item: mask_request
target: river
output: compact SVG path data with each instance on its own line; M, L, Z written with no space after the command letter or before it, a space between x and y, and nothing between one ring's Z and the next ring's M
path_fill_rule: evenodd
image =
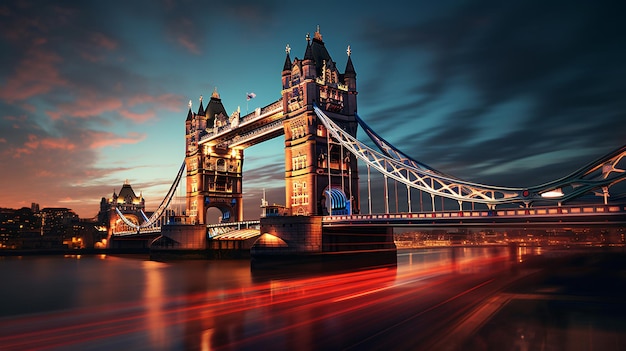
M73 350L248 350L272 348L277 350L366 349L403 337L419 340L410 330L419 325L425 341L430 328L438 328L435 319L442 320L459 317L448 313L442 318L431 315L433 306L450 305L451 311L462 312L480 298L477 294L493 284L495 276L511 276L511 266L524 256L506 247L478 247L474 248L440 248L398 251L397 265L364 268L340 272L301 272L296 265L260 272L252 271L248 260L197 260L162 262L152 261L142 256L89 255L0 257L0 275L3 281L0 297L2 308L0 315L0 350L46 349ZM459 300L455 308L449 302Z

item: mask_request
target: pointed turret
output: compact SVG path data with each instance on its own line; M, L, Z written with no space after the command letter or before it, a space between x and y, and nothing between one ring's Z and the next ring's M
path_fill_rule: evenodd
M225 118L227 119L229 115L227 113L223 105L219 94L216 87L212 94L209 102L205 111L206 115L206 124L203 128L213 128L215 123L215 118L218 116L222 116L219 118Z
M186 120L187 121L191 121L193 117L193 113L191 109L192 107L192 102L190 99L189 103L189 107L188 114Z
M199 99L200 103L199 108L197 114L198 115L204 116L205 115L205 111L203 105L203 99L202 94Z
M344 75L346 78L351 77L349 78L354 78L356 77L356 73L351 59L351 50L350 46L348 46L347 51L348 58L346 66Z
M286 52L286 57L283 69L283 72L288 71L290 71L292 68L292 63L290 57L290 51L291 49L289 45L287 45L285 50Z
M315 63L317 77L323 74L324 65L331 65L332 59L326 48L321 35L319 25L318 25L312 41L310 46L311 50L312 58Z
M348 87L348 90L352 92L356 91L356 72L353 65L351 58L351 49L349 45L346 50L348 57L345 70L343 76L343 80L344 84ZM356 101L352 101L356 98L353 96L348 99L351 100L347 103L351 106L356 106Z
M303 60L304 61L310 60L314 61L313 51L312 50L310 42L310 38L308 34L307 35L307 45Z
M287 44L285 49L286 53L286 57L282 73L282 81L283 89L285 89L289 87L290 80L292 67L292 63L290 57L290 51L291 49L289 45Z
M307 45L302 64L303 77L306 79L311 78L316 78L316 73L314 69L315 61L312 50L311 46L310 35L307 33L306 37Z

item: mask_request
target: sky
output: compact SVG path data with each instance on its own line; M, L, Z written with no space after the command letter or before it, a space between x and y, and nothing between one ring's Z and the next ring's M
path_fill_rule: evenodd
M184 158L184 124L190 99L196 112L200 95L209 97L216 88L228 113L240 108L243 113L279 100L286 44L291 47L291 59L304 57L306 33L314 33L318 25L329 53L343 73L348 45L357 75L358 115L382 136L408 155L441 171L468 180L494 185L529 186L559 178L626 144L626 33L623 16L626 5L619 1L473 1L317 1L305 3L260 0L250 1L198 1L150 0L116 1L6 1L0 6L0 207L19 208L37 202L42 207L69 207L85 219L97 215L100 199L118 191L126 180L145 197L147 210L154 210L165 196ZM257 219L263 188L269 201L284 204L284 141L280 138L244 150L244 217ZM246 102L247 92L255 92L256 98Z

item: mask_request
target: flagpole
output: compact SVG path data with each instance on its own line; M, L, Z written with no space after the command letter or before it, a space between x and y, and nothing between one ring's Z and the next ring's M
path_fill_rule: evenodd
M249 112L248 105L248 102L252 99L256 97L256 94L252 92L250 93L246 93L246 116Z

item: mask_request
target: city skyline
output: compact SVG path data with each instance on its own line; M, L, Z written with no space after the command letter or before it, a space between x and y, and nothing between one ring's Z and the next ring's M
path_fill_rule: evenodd
M559 178L623 145L626 140L626 110L623 102L626 52L623 48L618 3L608 1L600 5L571 1L567 3L472 1L459 5L455 2L393 2L384 10L374 3L342 4L315 2L319 11L306 11L272 1L241 1L207 6L200 2L116 2L89 4L67 2L29 1L0 5L2 61L0 72L0 161L3 165L1 207L18 208L37 202L43 207L67 207L86 218L96 216L101 197L108 197L128 179L136 192L144 195L148 212L156 208L169 188L184 157L184 123L190 99L195 112L201 94L207 99L216 88L228 113L241 107L242 114L280 99L280 74L284 61L286 44L292 48L291 57L303 58L307 35L319 27L328 51L342 72L347 59L346 50L349 44L357 76L359 115L377 132L411 156L449 174L477 182L511 186L528 186ZM244 151L244 200L246 218L257 216L264 187L270 202L283 203L284 168L283 141L281 137ZM257 95L248 101L249 92Z

